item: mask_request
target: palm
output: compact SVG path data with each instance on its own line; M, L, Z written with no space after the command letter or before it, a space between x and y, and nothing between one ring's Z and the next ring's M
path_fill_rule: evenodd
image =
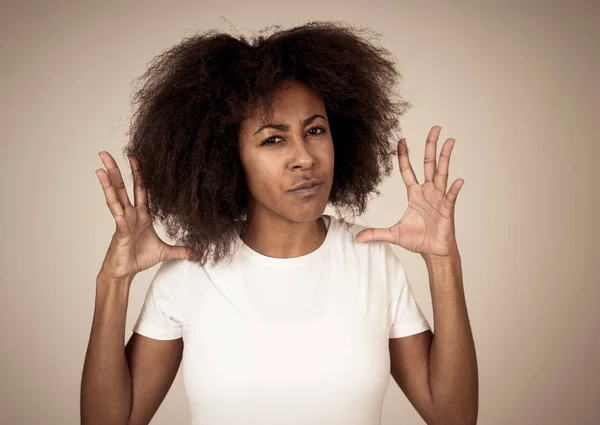
M131 249L132 268L138 272L145 270L162 261L169 248L169 246L159 238L148 216L137 226L137 228L132 236Z
M408 207L401 219L392 227L385 229L366 229L359 233L356 238L357 242L379 240L396 244L412 252L428 255L444 256L449 255L456 246L454 222L454 208L457 195L464 182L460 179L454 182L446 194L446 189L450 155L454 144L454 139L448 139L442 148L439 166L436 167L436 146L440 130L440 126L434 126L429 132L425 152L425 182L420 186L411 167L404 139L398 144L398 152L400 171L407 188L408 198Z
M451 213L443 204L443 194L436 190L432 183L428 182L419 186L413 186L408 192L408 207L399 222L390 229L395 238L394 243L412 252L417 253L421 252L436 255L442 255L449 250L453 241L454 228Z
M111 255L105 260L110 260L114 274L136 274L149 268L169 257L171 246L162 241L157 234L150 218L147 207L144 203L138 206L128 205L124 208L124 221L122 225L127 228L126 234L115 233L111 242Z

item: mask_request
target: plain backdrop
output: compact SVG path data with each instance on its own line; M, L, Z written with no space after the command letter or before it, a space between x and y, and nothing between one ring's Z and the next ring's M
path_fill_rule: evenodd
M598 122L600 59L599 2L463 1L424 0L388 1L297 1L249 2L238 0L171 2L114 1L76 2L2 2L0 17L1 267L0 424L78 424L81 374L93 314L96 278L115 226L94 170L103 167L97 153L104 149L113 154L124 173L131 194L131 172L122 152L130 117L133 83L154 56L199 30L216 29L248 36L270 25L293 26L314 20L329 20L372 29L382 35L378 42L392 52L405 79L400 89L413 106L400 121L417 178L422 182L425 138L432 125L443 126L437 153L448 136L457 139L450 165L449 185L458 178L466 180L457 201L456 224L468 309L476 343L480 376L480 424L592 425L600 423L599 265L600 259L598 213L600 190ZM407 206L406 190L395 163L395 170L358 223L380 227L395 224ZM430 323L434 323L426 265L420 256L395 247L406 267L417 298ZM187 424L190 417L180 374L152 422L157 425ZM391 378L384 405L383 425L424 423ZM133 283L127 315L127 339L156 267L139 274Z

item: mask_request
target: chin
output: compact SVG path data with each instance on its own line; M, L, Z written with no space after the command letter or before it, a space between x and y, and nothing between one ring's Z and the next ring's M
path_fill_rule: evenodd
M322 216L325 210L329 200L330 186L326 184L316 196L312 197L296 197L290 194L284 202L282 199L282 204L285 205L285 212L284 216L290 220L296 222L307 222L316 220Z
M292 208L286 212L285 217L291 221L298 222L308 222L316 220L322 216L325 210L327 204L322 202L317 202L316 199L314 203L308 203L300 207Z

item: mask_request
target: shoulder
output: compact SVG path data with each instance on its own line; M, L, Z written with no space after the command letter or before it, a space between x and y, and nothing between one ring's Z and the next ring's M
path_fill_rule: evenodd
M189 268L190 262L184 259L169 259L161 262L157 271L157 275L160 274L163 279L174 279L183 277Z
M341 250L347 255L353 256L361 262L367 262L372 265L379 264L385 254L385 247L386 243L379 241L357 243L355 240L356 235L363 230L368 228L368 226L360 223L351 223L343 221L333 216L332 221L333 228L337 234L336 237L337 248Z
M186 283L189 269L192 263L185 259L168 259L170 260L165 260L160 263L152 279L151 284L152 287L160 292L176 294L185 291Z
M348 224L339 219L332 217L332 223L338 235L336 238L337 244L336 248L343 252L345 256L350 256L361 265L366 265L370 268L380 270L384 278L391 276L404 273L404 265L399 256L394 250L393 245L387 242L379 241L374 241L358 243L355 240L356 235L363 230L371 227L358 223Z

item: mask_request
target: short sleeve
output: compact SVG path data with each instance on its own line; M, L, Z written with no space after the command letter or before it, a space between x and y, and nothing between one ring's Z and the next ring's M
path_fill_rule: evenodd
M184 295L180 293L185 286L185 260L180 259L164 260L159 267L149 286L141 311L133 328L133 332L158 340L168 340L180 338L183 334L183 322L182 318L180 300L184 299Z
M383 254L380 258L382 259L382 271L389 292L390 300L388 314L389 314L390 330L389 338L398 338L412 335L432 329L421 310L415 298L403 264L394 252L389 244L384 242L382 245Z

